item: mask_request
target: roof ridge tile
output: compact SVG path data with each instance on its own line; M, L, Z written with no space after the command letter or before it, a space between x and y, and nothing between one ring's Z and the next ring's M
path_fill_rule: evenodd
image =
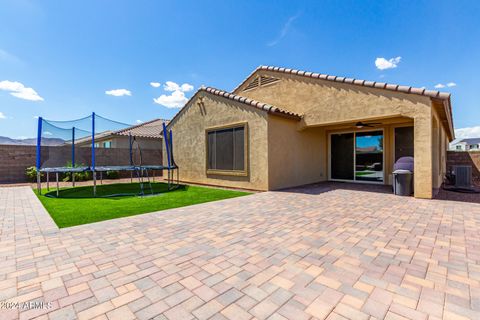
M329 81L333 81L356 85L371 87L384 90L397 91L397 92L421 95L439 99L448 100L451 96L451 94L447 92L442 92L435 90L427 90L423 88L419 88L410 86L385 83L378 83L375 81L370 81L352 78L329 75L319 73L274 66L267 66L261 65L254 70L250 75L233 90L234 93L237 90L255 73L259 70L264 70L276 72L288 73L311 78L316 78Z

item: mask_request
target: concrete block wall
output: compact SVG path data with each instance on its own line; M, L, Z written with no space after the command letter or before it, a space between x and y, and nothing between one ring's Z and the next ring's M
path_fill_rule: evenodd
M36 146L8 145L0 145L0 184L17 183L28 182L25 173L26 168L35 165L36 159ZM96 160L98 165L128 165L129 153L129 149L96 149ZM42 149L42 158L49 160L44 163L44 166L65 166L67 162L71 160L71 148L58 146L44 146ZM142 164L162 164L162 150L147 149L142 151ZM76 148L76 164L85 163L89 165L91 157L91 148ZM161 172L156 172L157 177L161 175ZM121 176L129 176L129 174Z

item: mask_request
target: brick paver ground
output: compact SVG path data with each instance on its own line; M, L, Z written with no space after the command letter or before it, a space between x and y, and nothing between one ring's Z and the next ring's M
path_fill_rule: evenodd
M79 319L295 319L480 319L480 204L406 198L380 192L381 188L361 186L343 188L329 183L283 192L267 192L244 197L59 230L28 187L0 188L0 318ZM25 305L10 305L6 302L46 302L45 308L35 309Z

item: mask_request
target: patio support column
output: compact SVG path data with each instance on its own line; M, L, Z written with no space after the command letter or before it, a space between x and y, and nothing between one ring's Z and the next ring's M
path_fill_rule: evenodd
M418 198L424 198L428 199L432 198L433 178L432 145L432 115L431 110L420 113L417 113L414 119L414 192L414 196Z

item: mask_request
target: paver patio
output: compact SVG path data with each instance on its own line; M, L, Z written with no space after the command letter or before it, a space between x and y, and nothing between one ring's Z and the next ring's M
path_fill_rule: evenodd
M362 186L343 189L331 184L320 184L287 192L267 192L244 197L58 230L29 187L0 188L0 301L28 301L51 302L50 308L30 309L7 308L3 302L0 318L81 319L290 319L480 319L480 204L396 197L391 194L356 190L376 188Z

